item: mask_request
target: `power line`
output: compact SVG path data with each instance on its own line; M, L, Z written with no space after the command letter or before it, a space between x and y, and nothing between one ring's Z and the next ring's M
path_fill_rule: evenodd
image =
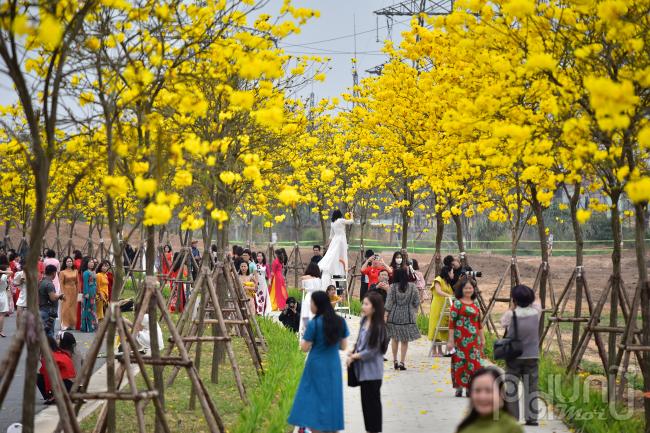
M352 38L355 36L354 32L351 34L345 35L333 38L317 41L310 42L299 44L283 44L283 46L294 47L305 47L311 45L316 45L322 43L334 41L343 39ZM375 32L380 29L384 29L389 27L389 25L384 25L386 26L377 27L369 30L357 32L356 35L366 34L369 33ZM411 21L410 17L409 19L401 21L396 22L395 24L403 24Z

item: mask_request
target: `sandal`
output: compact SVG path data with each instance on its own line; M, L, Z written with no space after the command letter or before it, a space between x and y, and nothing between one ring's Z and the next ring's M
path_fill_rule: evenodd
M456 389L455 393L455 397L462 397L462 388L457 388L459 389Z
M0 337L6 338L6 335L4 333L0 332Z
M400 361L399 366L399 370L403 371L407 370L407 369L402 361L401 363Z
M394 361L394 368L395 370L399 370L399 365L397 361Z

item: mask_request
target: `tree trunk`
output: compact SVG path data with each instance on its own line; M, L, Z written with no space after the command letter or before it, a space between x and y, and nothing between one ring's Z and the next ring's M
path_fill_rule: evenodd
M146 229L146 273L147 277L155 277L154 269L156 255L155 234L155 226L148 226ZM163 366L154 364L153 369L154 384L155 388L158 392L158 397L163 408L165 404L164 393ZM157 332L157 326L150 326L151 357L154 359L160 359L160 351ZM154 325L158 323L157 312L157 304L153 298L149 305L149 323ZM160 420L165 415L161 413L156 413L156 433L161 432L163 428Z
M401 249L406 250L408 246L408 232L410 224L410 216L408 215L410 208L405 209L401 212L402 222Z
M35 205L30 230L30 245L26 257L24 267L27 279L27 308L34 316L37 322L36 326L43 326L40 319L38 300L38 263L45 230L47 195L49 183L49 173L50 165L49 160L42 158L33 171L35 182ZM22 419L22 431L26 433L34 433L36 374L40 351L38 344L27 344L27 354L25 366L25 373L23 392Z
M622 234L619 205L620 199L620 191L613 191L610 197L612 202L611 211L611 223L613 235L613 244L612 261L613 269L611 279L612 288L611 293L609 326L614 327L618 327L618 312L620 299L619 295L621 287L621 252ZM610 333L608 341L608 362L609 366L608 377L608 396L609 402L614 402L616 393L616 371L617 367L615 365L618 348L617 347L617 333Z
M438 211L440 212L436 212L436 225L435 248L434 260L435 272L435 276L440 275L442 265L441 248L442 243L444 234L444 221L442 215L442 211Z
M456 234L457 242L461 258L462 264L464 266L468 266L468 260L466 256L464 241L463 232L462 221L460 215L452 214L452 218L455 224L456 230Z
M322 241L322 245L323 247L327 244L328 240L327 232L326 221L323 217L319 212L319 218L321 230Z
M646 213L647 204L637 204L635 207L635 236L637 267L639 275L639 279L638 283L641 288L641 302L642 328L642 345L646 346L650 346L650 284L648 280L648 268L646 260L645 232L646 230ZM640 367L644 381L644 391L647 396L650 391L650 353L645 353L642 359ZM645 420L645 432L650 433L650 398L644 398ZM637 320L633 316L630 320Z
M510 275L511 279L511 289L519 283L517 274L516 265L517 238L518 231L516 224L512 224L511 227L511 271Z
M545 327L545 316L546 300L547 282L549 275L549 257L548 244L545 224L542 204L537 199L537 190L535 186L531 184L531 194L532 198L531 203L533 210L537 220L537 225L541 254L542 266L539 284L539 297L542 309L539 325L540 331L540 336L543 332Z
M584 240L582 228L577 219L577 212L580 199L580 193L581 185L575 182L573 186L574 189L572 194L569 194L566 185L564 188L570 202L570 210L576 250L576 268L583 266L584 244ZM574 317L582 317L582 303L584 287L584 279L583 281L584 270L576 274L575 291L575 300ZM571 348L573 353L577 347L580 336L581 326L579 322L573 323L572 342Z
M297 209L294 209L292 213L293 217L294 227L294 240L295 244L294 249L294 262L293 266L294 270L294 288L299 288L299 264L301 260L300 255L299 239L300 237L300 221Z

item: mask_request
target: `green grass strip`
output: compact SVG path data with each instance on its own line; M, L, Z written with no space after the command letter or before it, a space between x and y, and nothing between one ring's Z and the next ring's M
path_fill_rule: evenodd
M228 430L232 433L251 433L255 432L278 433L285 433L291 430L287 422L304 365L305 356L299 349L296 335L285 328L281 324L265 318L257 318L269 348L264 361L265 372L260 385L254 392L249 394L250 404L241 411L233 428Z

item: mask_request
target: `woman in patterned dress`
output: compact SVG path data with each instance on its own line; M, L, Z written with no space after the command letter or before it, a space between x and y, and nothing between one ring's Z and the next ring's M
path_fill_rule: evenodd
M82 262L81 270L83 277L83 296L81 316L81 332L94 332L97 328L96 298L97 292L96 275L95 270L96 266L96 262L93 258L87 257Z
M386 309L387 334L391 341L391 345L394 363L394 369L402 371L406 370L405 361L409 341L414 341L420 338L420 332L416 322L417 311L420 301L418 292L414 284L409 281L409 274L407 269L403 268L398 268L394 276L394 281L387 296L385 311ZM398 346L400 346L400 361L398 364Z
M267 315L272 311L269 293L269 283L271 276L270 266L267 265L265 253L259 251L256 255L257 288L256 299L256 310L258 315Z
M486 365L483 354L483 349L485 342L485 337L481 325L480 310L474 301L477 296L477 284L475 279L463 276L454 287L455 299L450 310L450 315L448 349L453 354L451 360L452 383L456 391L456 396L461 398L463 387L466 391L466 396L468 396L470 381L475 371Z

